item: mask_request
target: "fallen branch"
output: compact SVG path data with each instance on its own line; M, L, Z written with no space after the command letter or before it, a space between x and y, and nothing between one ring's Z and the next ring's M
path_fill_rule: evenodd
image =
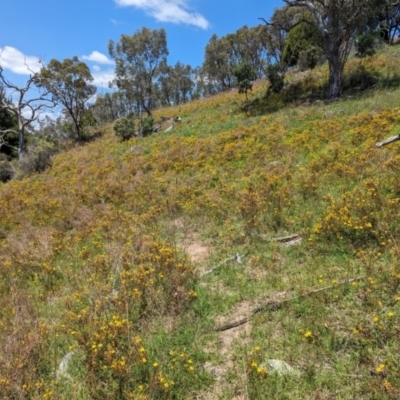
M333 285L328 286L311 291L307 293L284 300L279 302L275 301L270 301L263 305L257 307L252 311L250 316L241 319L224 325L216 328L215 327L214 331L224 331L244 324L248 322L257 314L261 312L268 311L275 311L281 308L285 304L290 302L294 300L309 296L320 292L332 289L340 285L346 284L364 279L365 279L365 276L360 276L352 279L341 281Z
M381 142L376 143L376 147L380 147L379 148L389 144L395 141L400 140L400 134L398 134L396 135L391 137Z
M276 242L283 246L290 246L296 244L301 243L302 239L300 235L301 234L292 234L292 235L275 238L271 238L263 234L262 233L261 238L269 242Z
M273 238L269 240L274 242L274 241L282 243L285 243L296 240L300 238L300 235L298 234L295 234L291 235L277 238Z
M216 266L207 271L203 273L199 276L201 278L207 275L212 273L217 269L226 263L232 260L236 260L237 263L242 264L242 257L245 257L245 254L241 255L237 254L233 256L226 259Z

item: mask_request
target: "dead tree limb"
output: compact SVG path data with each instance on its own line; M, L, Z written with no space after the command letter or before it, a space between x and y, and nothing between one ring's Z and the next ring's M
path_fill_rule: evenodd
M380 147L379 148L389 144L395 141L400 140L400 134L397 134L381 142L376 143L376 147Z
M237 254L233 256L226 259L216 266L207 271L203 273L199 276L201 278L207 275L212 273L217 269L226 263L232 260L237 260L235 261L239 264L242 264L242 257L246 256L244 255L246 254L239 255L237 252Z
M32 90L32 86L36 85L38 75L25 64L30 74L29 78L24 87L20 87L14 84L4 76L4 69L0 64L0 84L3 88L4 95L7 88L11 91L9 100L3 95L0 99L0 109L4 109L7 112L14 115L17 121L18 128L12 129L0 130L0 147L4 145L18 150L18 153L20 158L26 150L25 141L25 130L27 126L38 120L41 114L47 110L56 107L53 99L48 91L41 91L38 96L28 99L25 97L28 92ZM4 138L7 133L13 133L18 139L18 148L9 145Z
M281 308L283 305L295 300L316 294L317 293L332 289L338 286L361 280L367 278L364 276L360 276L352 279L340 281L336 284L313 290L307 293L284 300L279 302L275 301L270 301L263 305L254 308L249 316L241 319L221 326L213 329L216 331L225 331L244 324L248 322L257 314L261 312L268 311L275 311Z

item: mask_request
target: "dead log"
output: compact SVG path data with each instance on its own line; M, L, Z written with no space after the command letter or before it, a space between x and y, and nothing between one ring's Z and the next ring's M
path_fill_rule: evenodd
M273 242L277 243L282 246L290 246L294 245L299 244L302 242L302 237L298 234L294 234L287 236L275 238L271 238L266 235L262 234L259 236L264 240L268 241L269 242Z
M281 308L283 305L295 300L309 296L317 293L335 288L340 285L347 284L352 282L361 280L367 278L364 276L358 277L346 280L340 281L336 284L314 290L279 302L277 301L270 301L263 305L257 307L253 309L249 317L246 317L236 321L231 322L222 326L214 328L214 331L224 331L244 324L248 322L257 314L261 312L268 311L275 311Z
M376 147L380 147L379 148L389 144L395 141L400 140L400 134L397 134L381 142L378 142L376 143Z
M245 257L246 254L239 255L238 252L237 254L233 256L226 259L216 266L205 272L200 275L199 278L201 278L212 273L217 269L226 263L232 260L237 260L235 261L239 264L242 264L242 258Z

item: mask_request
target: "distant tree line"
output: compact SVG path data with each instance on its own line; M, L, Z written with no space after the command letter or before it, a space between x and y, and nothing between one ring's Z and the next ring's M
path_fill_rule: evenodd
M387 0L329 0L325 2L314 0L284 0L284 7L276 9L269 21L263 20L259 25L252 27L243 26L235 32L221 37L213 34L205 48L204 64L195 68L178 62L173 67L167 64L168 49L165 31L143 28L130 35L122 35L117 43L109 42L109 53L116 63L116 78L112 84L118 92L98 96L94 107L96 118L103 121L111 121L123 115L142 113L150 116L155 108L180 104L193 99L200 98L233 88L245 93L252 88L252 80L267 78L273 91L278 92L283 88L285 73L292 68L306 70L328 61L330 74L328 98L336 98L341 96L344 66L351 50L355 49L358 56L372 55L379 43L393 44L400 29L400 3Z

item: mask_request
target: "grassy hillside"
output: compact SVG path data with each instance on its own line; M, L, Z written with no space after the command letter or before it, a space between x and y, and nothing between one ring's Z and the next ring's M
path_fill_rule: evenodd
M245 108L244 97L233 91L158 112L155 116L180 115L184 121L169 132L119 143L110 126L103 127L101 139L56 156L52 168L41 174L0 185L0 398L8 399L396 399L400 398L400 262L400 155L397 143L378 149L374 144L400 131L400 47L392 47L367 60L350 60L346 72L346 92L342 101L327 103L321 100L327 77L327 67L304 73L293 73L283 94L265 96L267 82L258 82ZM279 374L277 364L293 367L290 373Z

